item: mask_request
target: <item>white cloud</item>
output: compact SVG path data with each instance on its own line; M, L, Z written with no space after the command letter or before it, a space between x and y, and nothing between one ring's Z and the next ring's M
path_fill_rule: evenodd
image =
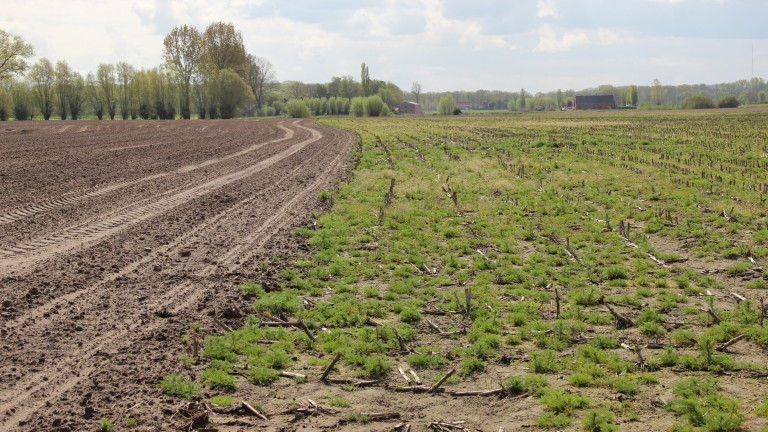
M537 17L542 18L547 16L551 16L553 18L559 18L559 12L555 0L538 0L537 5Z
M425 31L423 35L429 41L440 44L449 45L453 39L458 39L461 45L478 51L502 48L516 48L507 42L504 36L498 35L489 35L484 33L481 23L473 20L457 20L445 18L442 0L423 0L425 16L427 20Z
M357 31L359 36L377 44L396 44L400 46L426 46L441 47L453 45L457 40L461 46L477 51L493 49L516 48L507 41L505 36L487 34L482 24L476 20L448 19L444 12L444 0L422 0L418 2L409 2L393 0L381 7L369 8L361 8L354 11L349 20L349 24Z
M532 50L536 52L560 52L592 45L611 45L620 43L631 42L632 38L611 29L604 28L587 30L579 29L572 29L568 30L559 38L554 29L548 25L544 25L539 28L538 34L539 38L538 45Z

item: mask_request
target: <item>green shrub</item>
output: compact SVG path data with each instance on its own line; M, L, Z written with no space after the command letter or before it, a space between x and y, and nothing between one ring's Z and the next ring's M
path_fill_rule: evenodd
M158 385L169 395L178 396L190 399L199 392L199 385L190 379L177 374L166 374Z
M614 423L614 416L610 411L600 408L586 411L586 413L582 425L582 430L589 432L614 432L619 430L619 426Z
M405 308L399 313L399 317L401 321L408 323L419 321L422 317L420 313L417 309L411 308Z
M611 387L616 391L623 394L630 395L635 395L639 393L640 389L639 384L623 376L614 377L610 382Z
M714 102L709 98L702 95L692 95L687 98L682 102L681 107L683 109L710 109L715 107Z
M657 356L651 357L655 362L657 361L661 366L670 367L676 366L679 363L680 357L673 347L665 347L664 352L663 352Z
M203 382L212 388L217 388L225 390L234 391L236 388L234 378L225 371L221 369L214 369L208 368L202 374Z
M611 349L619 347L619 341L616 339L606 335L596 334L592 339L588 341L588 344L593 347L601 349Z
M763 279L758 279L745 283L744 288L747 289L764 289L768 288L768 282Z
M550 412L544 412L542 415L535 419L535 425L541 428L554 429L560 429L564 428L568 426L573 422L573 418L569 416L562 414L557 414Z
M104 432L113 432L113 426L114 420L111 420L105 417L104 417L102 418L101 419L101 431Z
M768 417L768 400L767 398L764 402L756 407L753 412L756 415L764 417Z
M274 347L260 358L263 366L268 367L274 369L283 369L287 367L290 362L290 357L284 350L280 349L275 349Z
M655 339L659 339L667 333L666 329L660 324L655 322L646 322L641 324L638 329L640 333Z
M541 398L541 401L549 411L558 414L572 414L577 409L587 408L591 402L589 398L587 397L572 393L567 393L560 389L555 389L547 391Z
M624 280L628 279L629 273L627 268L623 266L618 265L614 266L608 267L603 270L603 277L608 280Z
M741 424L746 420L746 416L739 411L740 405L739 400L727 398L717 393L719 387L717 381L709 379L689 378L676 383L673 388L673 393L678 397L667 404L667 409L678 414L693 427L702 427L708 431L725 432L729 431L740 430Z
M471 356L465 356L460 365L459 374L465 376L484 370L486 362L481 359L477 357Z
M529 354L529 367L536 373L556 373L560 371L562 367L557 358L556 352L552 350L543 350L541 351L534 351Z
M592 387L596 385L594 377L587 373L581 372L576 372L571 374L569 378L569 384L575 387Z
M365 98L360 97L356 97L351 100L350 111L350 115L357 117L363 117L365 114Z
M377 356L368 357L365 361L364 367L364 371L366 376L373 379L385 377L391 370L391 366L388 362L385 357L377 355Z
M265 294L265 292L262 286L253 282L249 281L240 285L239 289L245 293L252 295L256 297L260 297Z
M365 98L364 106L366 115L370 117L377 117L385 114L384 107L385 106L384 102L379 95L373 95ZM388 108L386 112L388 114Z
M220 396L214 396L209 399L210 402L215 405L223 407L228 407L232 405L233 399L231 396L224 396L218 395Z
M262 296L262 297L253 304L254 308L261 311L267 311L274 315L279 315L283 313L293 314L303 309L303 301L296 295L290 292L277 291L279 292L271 292Z
M345 408L350 407L350 402L346 399L342 397L334 397L336 398L331 398L328 402L329 405L340 408Z
M591 286L582 289L572 290L568 292L568 297L576 304L582 306L588 306L595 305L604 293L598 288Z
M472 344L472 345L467 351L467 353L486 359L487 359L495 355L495 350L500 344L500 336L493 334L484 334Z
M456 105L452 95L448 94L440 99L438 106L437 115L452 115L456 107Z
M205 347L202 353L203 356L211 359L231 362L235 362L238 357L234 343L234 337L220 336L208 336L205 341Z
M448 363L447 359L441 355L422 354L410 354L407 359L409 365L416 369L429 369L438 367L444 365Z
M740 103L737 97L733 95L729 95L722 97L718 100L717 105L718 108L736 108L740 106Z
M747 262L737 262L726 268L727 273L732 276L737 276L742 274L746 272L752 268L751 264Z
M532 391L538 394L548 387L548 383L546 378L533 375L527 375L525 376L516 376L510 377L502 381L502 385L510 395L514 395L521 394L527 391Z
M251 368L248 372L250 380L259 385L266 386L274 382L279 378L279 372L271 368L259 366Z
M690 398L710 395L716 393L719 388L717 380L706 378L698 378L694 377L681 380L676 382L673 387L673 393L680 398Z
M311 116L311 112L309 108L303 100L297 99L291 99L285 106L285 110L288 116L292 118L306 118Z

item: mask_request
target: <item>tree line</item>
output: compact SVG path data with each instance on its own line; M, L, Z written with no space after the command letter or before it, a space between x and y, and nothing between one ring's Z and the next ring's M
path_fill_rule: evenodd
M717 106L719 102L728 96L728 103L732 104L735 99L740 105L751 104L768 104L768 82L758 76L747 80L740 80L730 83L689 85L664 85L657 79L648 85L633 85L621 86L605 85L579 90L558 90L533 94L523 89L518 92L509 92L494 90L439 92L420 93L420 99L423 109L430 111L438 109L439 103L444 96L450 94L458 106L473 110L533 110L541 107L554 109L566 106L569 101L573 102L576 95L613 95L618 106L636 106L640 108L684 108L686 99L696 95L709 99ZM416 100L416 94L411 92L409 99Z
M30 65L26 61L34 55L34 48L20 37L0 30L0 121L13 117L21 121L38 115L47 120L54 116L77 119L85 115L98 118L147 119L231 118L236 116L311 115L388 115L406 100L419 102L425 111L458 112L462 109L479 110L515 110L556 109L572 105L576 95L613 95L618 105L625 106L672 108L717 104L768 104L768 84L761 78L711 85L692 85L664 86L657 79L649 86L618 86L606 85L576 91L572 89L533 93L522 89L518 92L488 90L423 93L420 82L414 82L408 92L393 83L373 78L367 65L362 62L359 81L349 75L333 77L329 82L309 84L297 81L278 82L272 65L267 59L248 53L244 46L242 34L229 23L213 22L202 31L187 25L176 26L164 38L161 64L157 67L138 70L127 63L99 64L95 71L83 75L71 69L65 59L53 63L45 57ZM292 110L288 111L288 102L295 100Z
M88 72L85 76L71 69L66 60L59 60L55 64L45 57L30 65L26 61L34 55L34 47L24 42L22 37L0 30L0 119L4 120L12 116L19 120L29 119L37 113L46 120L54 116L77 119L84 115L93 115L99 119L120 117L124 119L172 119L177 117L188 119L194 114L201 118L230 118L241 114L252 115L266 105L267 99L277 83L273 66L267 59L246 52L241 33L230 23L213 22L203 31L187 25L176 26L164 39L161 65L148 69L137 69L125 62L99 64L95 72Z

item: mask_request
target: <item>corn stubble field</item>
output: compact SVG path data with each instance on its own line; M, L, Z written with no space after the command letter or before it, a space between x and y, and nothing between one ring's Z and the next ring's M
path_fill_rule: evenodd
M274 430L518 430L522 428L559 430L692 431L768 430L766 282L763 270L768 252L768 111L663 113L579 113L493 117L353 119L323 119L322 124L356 132L360 136L351 180L320 197L333 203L332 211L319 218L315 227L295 231L312 245L312 254L297 260L268 284L244 283L239 288L249 296L253 310L242 329L206 337L197 360L185 352L176 372L165 376L160 386L172 394L209 399L212 423L237 428L246 424ZM242 417L252 409L267 418L249 422Z

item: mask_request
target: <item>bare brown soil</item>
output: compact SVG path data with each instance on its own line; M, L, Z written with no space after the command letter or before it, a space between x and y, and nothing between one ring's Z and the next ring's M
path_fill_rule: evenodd
M278 271L306 253L306 245L292 233L295 228L311 224L310 215L325 209L317 195L344 174L354 138L350 133L319 126L310 120L103 122L99 121L16 122L0 125L0 352L0 430L17 431L40 430L68 431L99 430L100 418L139 419L139 430L174 430L186 424L183 400L165 395L157 386L163 374L178 370L183 334L189 334L194 324L201 324L204 335L222 331L221 326L240 327L248 311L237 285L249 279L268 285Z

